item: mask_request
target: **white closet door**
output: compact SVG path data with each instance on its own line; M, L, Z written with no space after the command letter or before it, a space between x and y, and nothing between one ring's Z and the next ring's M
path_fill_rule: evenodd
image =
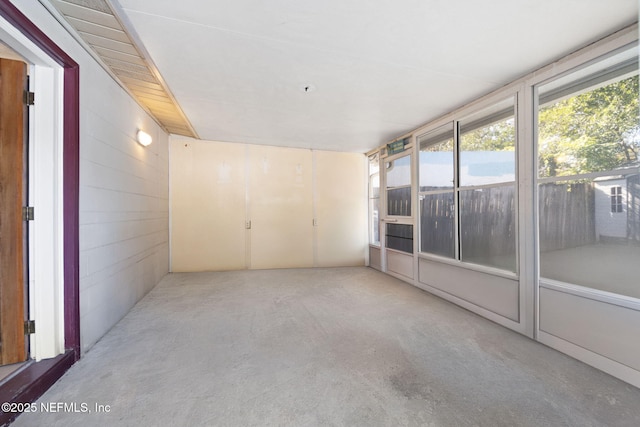
M309 267L313 266L313 203L312 180L312 158L310 150L251 145L249 149L249 192L250 196L249 215L251 222L251 238L250 265L251 269Z
M316 228L316 266L322 267L331 266L353 266L364 265L367 242L367 202L364 178L365 174L365 158L362 154L321 151L315 151L316 213L317 223Z
M230 270L246 268L245 221L245 145L239 144L176 139L171 141L170 184L171 188L171 251L172 271L179 272L184 271Z

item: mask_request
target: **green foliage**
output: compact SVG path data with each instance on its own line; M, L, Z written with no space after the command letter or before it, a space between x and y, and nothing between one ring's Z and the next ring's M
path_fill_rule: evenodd
M540 110L539 117L539 154L540 176L544 177L586 173L615 169L637 161L640 148L640 118L638 112L638 75L557 102Z
M447 139L447 140L430 145L424 148L421 148L421 151L426 152L453 152L453 139Z
M462 151L515 151L515 132L514 119L510 118L503 120L478 128L466 133L462 134L460 147Z

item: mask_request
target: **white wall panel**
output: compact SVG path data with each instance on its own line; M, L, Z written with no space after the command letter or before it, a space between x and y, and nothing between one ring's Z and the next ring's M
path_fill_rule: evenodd
M419 282L445 292L451 295L517 322L519 321L519 284L518 280L506 278L469 269L419 258Z
M180 272L187 271L232 270L245 268L245 146L238 144L199 141L177 137L171 140L171 194L172 204L171 219L172 271Z
M249 145L249 188L251 228L251 246L250 265L252 269L308 267L313 266L313 215L312 158L310 150Z
M381 271L382 269L381 253L381 249L377 247L373 247L369 246L369 266L376 269Z
M365 160L362 154L329 152L268 146L201 141L180 137L171 137L171 253L173 271L287 268L322 266L327 267L364 265L367 247ZM245 229L245 223L250 221L251 229Z
M640 343L638 327L640 323L640 311L556 290L540 287L539 303L540 317L540 330L636 370L640 372Z
M403 276L409 279L413 279L413 262L414 260L413 255L388 250L386 251L387 265L387 271Z
M81 107L80 262L81 340L83 352L89 348L133 307L137 301L156 285L167 272L169 259L168 222L168 136L110 79L94 70L86 77L81 63ZM139 127L154 136L153 145L144 148L135 142L135 133ZM101 89L108 92L109 105L94 101Z
M321 151L314 151L315 177L315 198L317 224L315 228L316 234L317 255L316 266L353 266L364 265L365 254L368 247L367 236L367 204L366 196L363 192L363 176L365 176L365 159L362 154Z

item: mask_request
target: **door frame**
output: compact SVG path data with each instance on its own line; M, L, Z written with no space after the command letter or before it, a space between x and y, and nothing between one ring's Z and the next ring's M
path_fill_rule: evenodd
M9 0L0 0L0 37L13 49L34 64L34 88L41 94L29 117L31 145L35 149L44 149L48 145L51 151L40 158L37 167L49 163L53 171L45 169L39 173L55 172L55 191L42 201L55 216L52 223L44 223L40 230L34 227L34 233L50 242L47 250L55 256L50 266L56 273L53 286L49 291L53 291L59 302L53 309L54 316L61 320L56 326L60 331L61 355L28 364L13 376L0 383L0 400L4 402L33 402L49 388L80 356L79 267L79 65L15 6ZM20 414L15 413L0 413L0 424L9 422ZM32 300L37 315L39 299ZM34 271L36 281L41 270L39 265ZM44 175L36 175L36 179L44 179ZM33 198L38 198L37 191Z

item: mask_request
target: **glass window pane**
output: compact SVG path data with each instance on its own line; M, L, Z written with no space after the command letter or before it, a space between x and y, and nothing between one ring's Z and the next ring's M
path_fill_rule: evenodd
M393 216L411 216L411 188L409 187L404 188L390 189L387 193L387 214Z
M369 157L369 175L373 175L379 173L379 154L377 153Z
M411 216L411 154L386 163L387 165L386 177L387 183L387 215L398 216Z
M515 145L516 133L514 115L514 102L512 98L487 110L466 119L460 123L460 141L459 172L460 186L474 186L510 182L515 181Z
M370 226L369 239L369 243L375 245L380 245L379 226L379 204L380 190L379 155L377 153L369 157L369 222Z
M638 75L621 77L617 80L601 84L594 88L567 95L562 92L562 98L548 101L539 109L538 132L538 160L540 177L555 177L605 171L637 165L640 151L640 116L638 110Z
M540 272L541 278L556 280L633 297L640 298L640 283L637 272L637 264L640 256L640 128L638 67L635 49L630 49L539 87L538 142L538 176L546 179L538 184Z
M515 186L511 184L497 187L460 191L460 232L461 260L467 262L499 268L515 272L517 268L516 253L516 232L515 211L516 207Z
M387 188L393 188L411 185L411 154L391 161L387 163Z
M640 298L640 283L637 266L640 259L640 176L637 172L631 174L597 178L593 180L563 181L539 184L539 195L540 273L541 277L589 287L633 297ZM611 195L621 186L621 213L612 213Z
M409 253L413 253L413 226L406 224L386 224L386 244L387 248L401 251Z
M379 224L379 198L370 199L369 207L370 215L370 244L376 245L380 245Z
M376 198L380 197L380 180L379 173L377 173L370 176L370 192L369 194L370 198Z
M420 210L421 208L420 239L420 249L422 252L429 253L451 258L455 258L455 238L454 234L455 218L454 191L444 193L421 195Z
M420 184L419 191L432 191L453 188L454 182L454 151L453 122L419 137L417 142L420 144L419 163L419 180Z

